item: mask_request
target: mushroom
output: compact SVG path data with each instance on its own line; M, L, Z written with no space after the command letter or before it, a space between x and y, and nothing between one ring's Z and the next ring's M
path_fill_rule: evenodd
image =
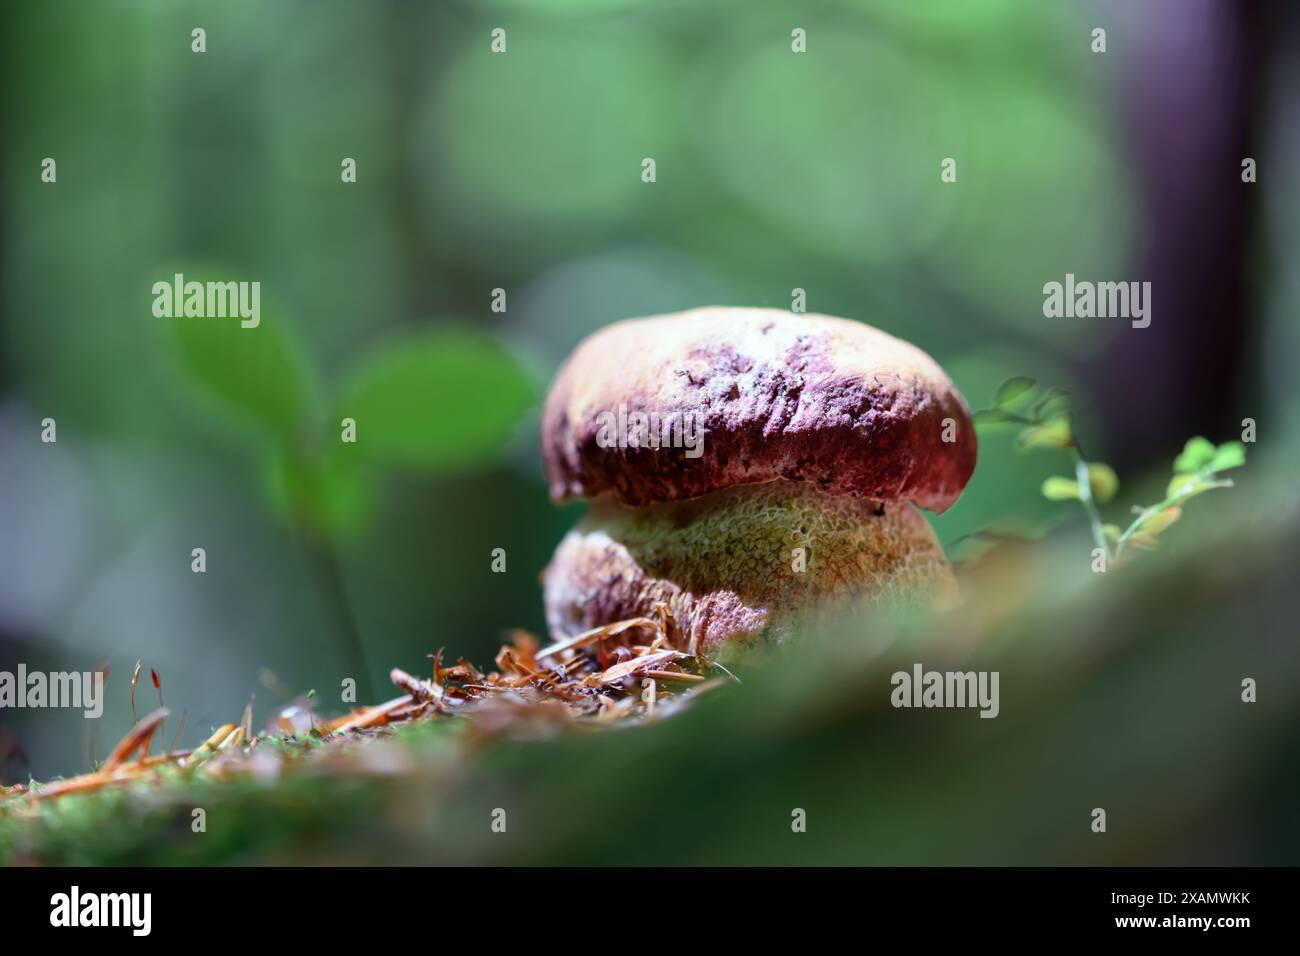
M557 639L627 618L650 615L662 601L697 651L711 657L737 642L786 637L797 614L845 597L945 599L956 592L952 571L930 527L912 504L942 513L957 499L975 468L976 440L967 404L940 367L920 349L864 324L834 317L760 309L714 307L615 323L585 339L560 369L542 414L542 452L552 499L594 498L593 506L561 542L542 576L548 626Z

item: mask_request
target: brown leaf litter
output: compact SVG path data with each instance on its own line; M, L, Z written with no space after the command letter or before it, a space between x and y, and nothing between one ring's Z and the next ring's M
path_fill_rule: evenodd
M169 712L163 705L157 672L149 671L161 705L138 721L99 767L90 773L49 783L0 787L0 813L64 795L159 779L164 768L212 777L245 771L274 775L290 761L338 752L340 748L392 732L386 728L428 720L466 719L479 735L525 736L542 727L546 729L626 725L663 716L727 679L711 674L721 666L694 655L666 605L660 604L654 617L638 617L599 627L541 648L533 634L515 630L495 658L496 669L486 674L463 658L444 667L442 649L432 656L432 675L421 679L395 667L389 677L402 694L375 706L356 708L349 714L324 720L307 707L289 706L276 715L272 731L254 733L251 700L238 723L223 724L196 748L150 755L152 744ZM137 661L131 681L132 718L141 664Z

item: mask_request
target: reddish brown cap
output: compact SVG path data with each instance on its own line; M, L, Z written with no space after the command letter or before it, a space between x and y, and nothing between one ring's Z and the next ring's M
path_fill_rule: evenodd
M671 315L623 321L600 330L582 342L560 370L545 403L542 418L542 452L551 495L557 500L608 493L633 506L695 497L724 487L783 479L807 482L831 494L886 500L910 499L920 506L943 512L957 499L973 472L978 449L967 403L935 361L918 348L864 324L835 317L762 309L708 307Z

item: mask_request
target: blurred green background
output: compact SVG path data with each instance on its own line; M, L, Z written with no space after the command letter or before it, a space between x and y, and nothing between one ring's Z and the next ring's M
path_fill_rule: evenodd
M931 351L977 408L1003 378L1022 374L1072 390L1088 451L1121 471L1124 501L1154 500L1187 437L1236 438L1245 416L1261 423L1252 461L1292 460L1300 296L1300 139L1296 13L1282 3L837 0L810 3L558 0L459 2L52 2L3 4L3 244L0 343L0 669L111 669L108 706L91 742L79 712L4 713L0 782L81 771L129 726L128 675L137 657L161 675L167 701L195 740L257 696L257 719L308 687L334 710L343 676L382 697L391 665L418 672L437 647L486 663L510 627L544 631L537 575L581 507L553 508L541 480L536 411L558 363L585 334L614 319L714 303L789 308L793 288L806 289L808 309L865 320ZM1043 535L1072 511L1037 494L1060 463L1052 452L1018 453L1009 435L988 432L972 487L934 527L956 554L982 528ZM151 285L180 271L189 278L261 282L262 326L153 317ZM1043 318L1041 287L1065 277L1153 282L1153 324ZM341 416L358 419L358 444L337 441ZM1259 183L1240 182L1244 156L1258 159ZM207 549L207 573L191 573L192 548ZM39 441L45 417L57 420L57 444ZM944 158L957 159L957 182L939 181ZM806 30L807 53L791 52L792 29ZM507 572L491 572L492 549L506 549ZM44 158L57 160L57 183L41 182ZM1108 30L1105 54L1090 50L1096 26ZM343 159L356 159L357 182L341 182ZM191 52L193 28L206 30L206 53ZM496 27L506 29L506 53L490 50ZM656 182L640 178L645 157L656 160Z

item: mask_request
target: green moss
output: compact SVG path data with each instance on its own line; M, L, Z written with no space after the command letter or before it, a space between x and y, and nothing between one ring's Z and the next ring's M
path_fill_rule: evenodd
M1300 833L1281 782L1297 756L1294 729L1300 722L1300 671L1288 625L1300 616L1300 515L1262 493L1225 498L1226 509L1200 523L1196 547L1161 552L1122 570L1094 576L1070 537L1015 550L966 574L971 603L957 615L929 618L850 615L825 633L809 633L678 715L639 726L561 731L544 718L518 726L514 738L494 736L464 720L431 722L345 748L320 748L273 779L248 774L218 781L172 772L156 784L42 802L30 817L17 804L0 813L0 862L61 864L432 863L586 864L749 863L1033 864L1294 863L1300 856ZM895 710L889 705L890 674L918 662L941 668L958 659L963 668L1001 672L1000 716L986 721L971 710ZM1089 810L1107 807L1111 832L1100 838L1089 828ZM1230 840L1205 840L1227 820L1251 821ZM1241 678L1259 679L1259 703L1241 702ZM195 807L206 810L206 833L190 828ZM796 808L807 812L807 832L790 829Z

